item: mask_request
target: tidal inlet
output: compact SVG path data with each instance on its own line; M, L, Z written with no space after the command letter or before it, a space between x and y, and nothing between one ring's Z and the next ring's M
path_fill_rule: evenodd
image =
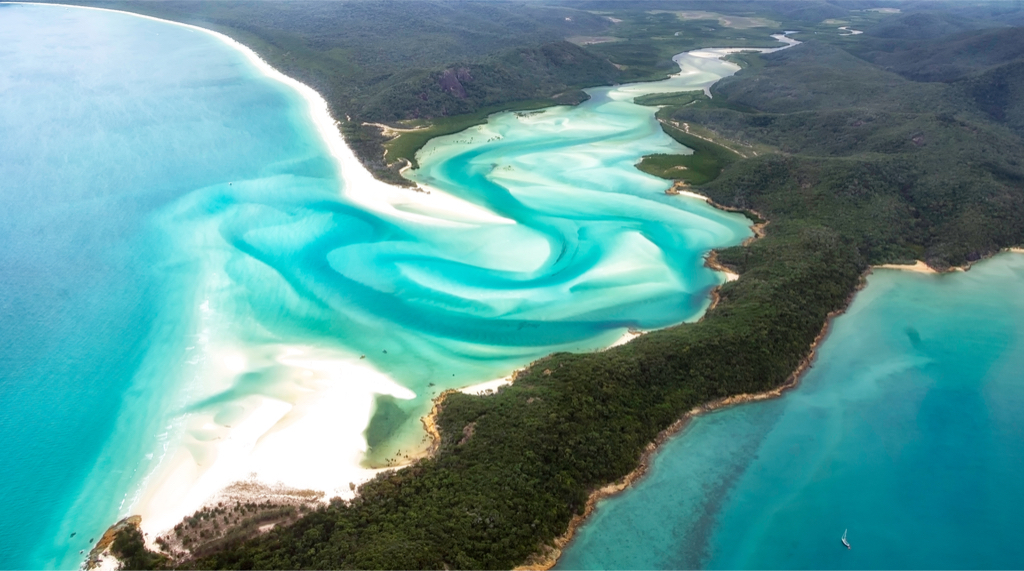
M678 56L681 73L663 82L590 89L590 100L578 106L493 115L487 124L431 141L419 154L420 169L409 173L422 193L376 182L351 154L318 94L270 68L245 48L211 31L123 13L54 5L0 4L0 87L6 104L0 108L0 175L4 344L0 425L0 566L7 568L76 568L108 524L135 513L152 539L239 481L258 489L314 490L325 497L352 497L354 486L386 468L406 464L423 454L429 443L420 421L440 392L494 381L553 351L601 351L631 330L651 330L699 318L724 276L703 266L708 250L736 244L750 235L749 221L691 197L665 195L669 183L634 168L643 154L689 152L661 132L652 108L631 103L636 94L703 89L739 68L710 51Z

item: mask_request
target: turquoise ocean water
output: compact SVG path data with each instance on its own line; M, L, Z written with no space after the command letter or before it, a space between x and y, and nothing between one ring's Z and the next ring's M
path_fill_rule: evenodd
M1024 254L1003 254L962 273L934 276L884 270L876 271L845 314L837 318L812 367L798 387L779 399L721 410L698 418L659 451L647 476L629 491L600 503L591 521L582 527L558 564L563 569L628 569L737 568L764 569L1022 568L1024 560L1016 541L1020 509L1024 502L1024 316ZM851 551L839 543L847 528Z
M419 206L377 212L350 198L338 166L310 119L306 102L292 89L263 75L243 54L202 31L117 13L54 6L0 5L0 195L0 282L0 360L0 568L74 568L108 524L130 513L163 460L183 449L203 464L211 431L225 432L252 412L253 402L270 400L300 409L310 388L300 376L312 373L284 358L298 350L383 373L416 395L390 403L390 423L377 433L377 456L421 439L418 419L439 390L495 379L553 350L593 350L611 343L628 328L651 329L699 317L721 277L701 266L706 249L737 243L749 234L746 219L714 210L699 200L663 195L667 183L632 168L642 154L685 150L660 132L649 109L628 103L635 94L705 86L736 68L710 57L681 63L686 74L664 83L593 90L590 103L525 115L501 114L487 125L430 144L414 177L492 212L495 221L431 219ZM199 415L210 420L199 430L188 423Z

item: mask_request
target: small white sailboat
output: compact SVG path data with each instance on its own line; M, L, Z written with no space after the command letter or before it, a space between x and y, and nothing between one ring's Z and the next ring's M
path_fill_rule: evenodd
M847 535L848 529L843 531L845 532L844 533L841 539L842 544L848 548L846 549L851 549L851 546L847 540Z

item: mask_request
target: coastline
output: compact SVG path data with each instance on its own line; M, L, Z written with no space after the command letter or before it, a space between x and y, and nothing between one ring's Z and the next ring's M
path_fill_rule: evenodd
M885 264L871 267L862 274L860 282L847 299L842 308L829 313L821 330L811 344L807 355L783 384L773 389L758 393L745 393L715 400L693 408L657 435L646 447L640 458L637 468L618 481L607 485L593 492L589 497L583 514L574 516L565 535L556 539L549 564L546 558L537 565L520 566L515 569L549 569L556 564L562 548L570 542L576 531L596 507L598 501L616 494L626 489L645 475L654 455L666 440L677 434L687 426L690 420L701 414L736 405L782 397L784 392L799 385L800 378L813 364L818 346L826 338L834 318L844 313L857 293L866 285L865 277L874 269L891 269L928 274L936 274L957 271L968 271L974 262L940 271L934 269L920 260L913 264ZM500 379L445 392L436 399L430 414L422 420L425 427L434 439L430 454L440 445L440 434L434 421L446 395L456 392L479 395L488 393L500 386L513 382L515 375L510 379ZM717 251L711 250L706 260L706 266L725 273L727 282L738 279L738 275L731 272L717 261ZM690 197L702 199L721 210L744 212L740 209L724 207L699 194L685 191L679 193ZM334 156L342 163L351 155L357 165L358 161L337 133L343 152ZM284 77L307 89L326 106L326 102L314 90L280 73ZM768 222L758 223L762 232L755 231L755 236L745 241L744 245L755 239L763 236L763 228ZM708 311L717 305L718 291L716 287L711 293L712 301ZM632 340L628 332L625 336L610 347ZM376 180L370 175L370 179L375 186L392 187ZM1001 251L1024 253L1024 248L1010 248ZM320 129L321 123L316 118L316 112L311 104L315 123ZM388 199L383 201L393 207L395 203ZM344 180L349 183L350 177L343 173ZM337 125L327 111L328 119ZM325 141L330 137L322 131ZM361 164L356 170L363 171ZM269 69L281 73L268 65ZM203 30L210 33L218 34L209 30ZM433 190L443 195L443 191ZM361 185L366 181L359 180ZM379 205L381 201L373 201ZM403 211L401 215L409 214Z
M506 386L512 383L512 374L510 376L480 383L457 389L457 392L472 395L482 395L491 394L498 391L500 387Z
M552 545L545 545L542 552L513 569L517 571L547 571L555 566L564 549L571 541L579 528L595 510L598 502L626 490L646 475L654 456L665 442L678 434L697 416L737 405L779 398L786 392L798 386L801 377L813 364L819 346L826 339L834 319L845 312L858 292L866 286L866 277L870 272L870 268L862 274L856 288L850 294L841 308L829 313L822 328L811 344L808 353L800 362L797 367L780 386L758 393L744 393L718 399L694 407L658 434L645 448L635 469L619 480L595 490L588 497L583 513L573 516L565 533L555 538Z
M224 498L265 499L264 490L275 489L274 496L304 498L316 495L318 503L326 503L333 495L353 497L357 485L370 480L379 472L392 469L368 469L361 465L362 458L341 458L312 485L287 481L298 472L289 469L290 463L263 451L262 458L254 458L253 449L257 443L289 456L320 455L319 447L294 448L286 444L278 429L283 424L292 429L301 424L299 432L311 435L323 430L327 404L344 404L345 399L315 397L338 397L336 387L324 386L294 404L271 398L251 403L243 420L217 439L222 445L211 452L216 461L208 467L196 462L191 451L182 446L142 480L137 500L125 510L133 523L145 533L148 548L163 552L155 541L185 517ZM250 48L222 33L198 26L117 9L55 3L15 2L4 3L72 8L116 13L177 26L209 35L242 54L263 77L281 83L299 95L318 134L338 166L341 183L338 193L363 207L385 215L441 226L475 223L504 224L515 223L438 189L416 192L379 181L363 166L345 141L325 99L311 87L277 70ZM309 363L329 381L343 367L347 373L359 372L361 377L374 377L367 386L367 398L360 401L360 413L355 415L357 421L364 415L366 426L373 409L371 392L409 398L408 390L384 375L355 362L343 363L335 359L317 359ZM244 467L255 465L274 471L269 481L248 481L226 467L235 459ZM205 431L212 428L212 419L199 414L192 422ZM299 352L287 348L279 357L293 360ZM235 493L240 485L248 485L249 493L241 495ZM118 527L116 523L107 528L108 533ZM364 453L365 441L357 448ZM362 439L362 428L354 433Z
M705 266L711 269L725 274L726 278L726 283L738 280L740 275L722 264L718 259L718 251L712 250L705 258ZM714 289L717 293L717 288ZM711 307L714 307L714 302Z
M267 78L280 82L298 93L307 105L307 110L319 136L338 165L342 183L341 194L359 205L388 216L438 225L449 225L467 221L499 223L512 223L475 205L436 188L424 187L425 192L416 192L411 188L395 186L378 180L365 168L345 141L338 121L332 116L327 101L316 90L276 69L249 47L222 33L199 26L118 9L56 3L11 1L3 3L66 7L117 13L178 26L210 35L243 54L250 63ZM410 205L423 213L409 212ZM431 211L440 216L430 216Z
M444 391L433 399L431 411L420 419L425 430L431 439L431 443L425 454L426 458L432 456L439 448L441 437L436 418L445 399L452 394L459 393L480 396L486 396L496 393L502 387L512 385L520 374L545 360L542 358L512 372L509 376L503 378L467 386L459 389L451 389ZM717 250L710 250L705 256L705 267L725 275L726 283L740 279L739 275L717 261ZM630 328L611 344L598 351L605 351L624 345L648 332ZM720 300L719 290L721 286L715 286L709 293L711 301L701 319L710 311L715 308ZM743 241L745 244L764 236L764 227L768 222L750 224L755 235ZM729 210L716 204L707 197L691 192L690 196L704 200L715 207L724 210ZM735 397L724 398L721 407L739 403L723 402ZM656 440L659 444L671 434L662 437L660 433ZM738 395L742 396L751 396L752 401L764 398L757 395ZM684 421L688 417L684 416L677 423ZM601 490L617 485L610 484ZM609 495L618 492L608 492ZM679 426L676 431L683 427Z
M926 274L938 274L939 272L922 261L918 260L913 264L883 264L872 267L875 269L887 269ZM957 271L954 269L950 271Z
M312 491L318 492L322 503L336 495L347 499L355 495L355 487L379 473L413 463L414 457L402 465L373 470L361 467L360 458L342 458L343 467L336 465L311 483L308 472L298 479L291 478L298 472L290 462L280 462L278 456L286 458L302 452L319 454L312 446L293 448L283 446L279 428L286 424L290 435L299 426L301 434L324 432L324 414L311 414L311 408L321 412L327 402L339 403L336 392L325 387L293 403L265 397L246 404L244 419L228 430L220 430L210 415L197 415L190 420L191 427L213 437L209 444L198 443L203 460L197 461L193 451L182 445L140 483L137 498L122 515L142 516L139 525L148 538L148 547L159 550L155 541L192 513L233 495L228 492L234 485L246 482L244 468L253 468L261 475L257 482L264 485L281 484L286 491L303 497ZM359 161L343 137L325 99L311 87L278 71L251 49L223 33L192 25L123 10L49 3L45 5L112 12L178 26L209 35L243 55L262 76L294 90L304 102L315 129L338 166L342 183L339 193L359 206L382 214L438 226L457 226L467 224L512 224L516 223L436 188L424 186L417 192L378 181ZM317 358L313 370L331 375L338 370L363 369L337 359ZM488 392L513 381L503 378L464 388L460 392ZM357 406L343 407L368 423L373 400L358 399ZM431 415L422 420L436 446L439 435L431 420L440 401L440 396ZM609 347L622 345L640 334L628 331ZM276 359L295 361L292 347ZM381 375L375 371L360 371L359 377ZM249 499L262 497L254 487ZM347 441L347 449L363 449ZM264 470L273 476L264 478ZM267 453L268 448L280 454Z
M94 7L47 3L46 5L79 8L118 13L181 26L209 34L233 48L242 52L260 73L295 90L307 104L307 109L319 134L339 166L343 185L340 191L346 197L366 208L392 216L404 218L414 217L418 220L440 225L463 222L450 217L464 215L476 221L479 213L490 214L476 206L437 189L431 189L423 193L410 193L408 189L381 182L362 166L352 149L346 145L338 127L338 123L331 115L326 100L310 87L282 73L270 65L251 49L226 35L202 27L120 10ZM244 420L260 427L273 426L290 413L280 407L286 403L272 399L265 400L254 408ZM159 529L161 518L143 514L141 525L155 541L158 532L164 532L170 528ZM433 210L442 212L440 216L421 213L410 213L407 206L414 203L425 211ZM215 502L226 487L205 496L199 505ZM247 434L266 433L269 429L255 429L243 432ZM739 277L723 269L727 282ZM717 299L717 289L712 292L712 303L709 309L715 307ZM722 208L710 200L695 193L687 194L702 198L717 207ZM489 220L492 223L510 223L505 219ZM615 342L613 347L627 341L631 338ZM365 477L362 481L370 479L378 470ZM240 436L235 440L246 440L246 436ZM433 410L440 405L440 396ZM423 195L432 195L430 199L422 198ZM435 425L433 432L438 433Z
M823 327L813 342L808 353L785 383L773 389L759 393L734 395L706 403L690 410L661 432L646 446L635 469L618 481L606 485L592 492L588 498L583 513L573 516L565 533L554 540L553 545L542 546L543 551L526 560L523 564L515 567L514 571L547 571L556 564L563 548L570 542L579 526L583 524L601 500L624 491L646 474L652 458L664 442L681 431L697 415L735 405L780 397L786 391L797 386L800 377L812 364L816 349L826 336L833 318L846 310L855 295L865 284L866 271L856 290L850 295L842 309L829 314ZM437 417L447 397L455 393L472 394L482 396L493 394L490 389L513 384L519 375L542 362L543 358L513 372L509 377L454 390L444 391L434 399L430 413L420 419L431 440L426 456L432 456L440 449L441 437L437 422ZM753 212L761 221L750 224L754 235L744 240L743 246L764 236L768 221L758 213L719 205L706 196L684 190L678 194L703 200L719 210L735 212ZM726 283L739 279L739 275L719 263L716 250L710 250L705 256L705 266L726 275ZM629 330L604 350L624 345L646 332ZM720 299L719 291L720 285L710 291L711 302L700 319L717 306Z
M940 273L920 260L913 264L885 264L868 267L861 275L856 286L840 308L828 314L822 328L811 344L807 354L782 384L772 389L757 393L744 393L715 400L693 408L659 433L645 448L635 469L619 480L606 485L593 491L588 498L583 513L573 516L565 533L555 538L551 545L544 545L541 551L525 561L522 565L515 567L515 571L547 571L555 566L564 549L572 540L579 528L595 510L598 502L623 492L646 475L652 459L666 441L679 433L697 416L729 407L783 397L786 392L799 386L800 379L813 365L819 346L826 340L834 319L845 313L858 293L867 286L867 279L874 269L889 269L933 275L969 270L972 265L1002 253L1024 254L1024 247L1008 247L999 250L964 266L953 267ZM712 250L706 258L709 267L721 267L717 260L716 251ZM752 240L763 237L763 229L769 222L758 214L763 221ZM713 302L708 312L716 305L718 297L716 288L712 291ZM710 199L697 195L717 207Z
M137 502L129 508L132 513L142 516L142 530L148 534L150 544L194 512L229 497L236 501L242 482L250 493L241 495L246 502L266 496L262 491L274 489L274 496L308 496L310 492L317 492L323 504L333 497L348 499L355 495L351 485L368 481L382 470L362 466L366 445L362 434L372 415L375 394L387 394L400 399L414 398L414 394L384 375L351 359L339 359L333 354L318 354L289 346L273 361L293 370L309 372L293 393L279 398L255 397L243 402L247 414L229 427L222 427L211 414L197 413L188 419L188 429L182 442L152 474ZM335 453L323 454L324 446L330 446ZM329 442L323 441L322 434L333 434Z
M1024 246L1017 246L1013 247L1006 247L985 255L976 260L970 261L961 266L952 266L942 270L935 269L922 260L916 260L914 264L883 264L871 266L871 269L885 269L935 275L956 272L965 272L970 270L973 265L988 259L1002 253L1009 253L1024 254Z

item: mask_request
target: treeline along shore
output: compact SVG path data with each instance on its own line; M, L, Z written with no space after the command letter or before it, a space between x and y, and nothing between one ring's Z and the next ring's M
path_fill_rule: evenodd
M655 439L690 411L741 395L769 393L787 385L807 361L830 315L845 308L870 265L922 261L939 270L960 266L1024 242L1024 144L1021 130L1005 118L1017 116L1019 104L1003 92L1024 85L1018 52L1007 51L999 59L971 46L973 30L955 30L961 74L935 81L918 81L922 67L950 45L949 29L909 13L880 19L861 36L828 38L797 34L804 44L771 55L744 55L745 69L715 86L713 104L693 98L658 113L664 125L694 125L724 148L758 149L740 156L708 146L701 160L728 157L719 169L703 161L692 189L725 207L757 212L769 223L762 238L717 252L716 262L741 276L718 289L719 301L701 321L649 333L602 353L550 355L518 374L515 382L486 397L449 392L436 410L437 450L432 456L363 484L353 501L335 501L257 537L222 543L218 552L174 564L189 568L512 568L545 553L585 509L591 494L633 473ZM1009 42L1020 30L1007 28L1002 31Z
M135 2L128 0L67 0L71 3L128 11L205 27L222 33L250 47L275 68L317 90L327 102L348 143L362 163L380 180L396 185L416 187L400 174L402 168L415 163L415 154L430 138L453 133L484 122L490 113L579 103L587 99L581 89L615 83L662 79L679 70L670 57L679 52L709 46L775 47L776 42L767 34L747 34L742 30L709 28L704 21L681 21L672 13L650 13L645 9L608 1L602 8L576 3L453 2L442 0L325 1L317 0L235 0L227 3L202 0L163 0L159 2ZM593 43L611 33L611 43ZM749 2L736 4L739 9L750 10Z

